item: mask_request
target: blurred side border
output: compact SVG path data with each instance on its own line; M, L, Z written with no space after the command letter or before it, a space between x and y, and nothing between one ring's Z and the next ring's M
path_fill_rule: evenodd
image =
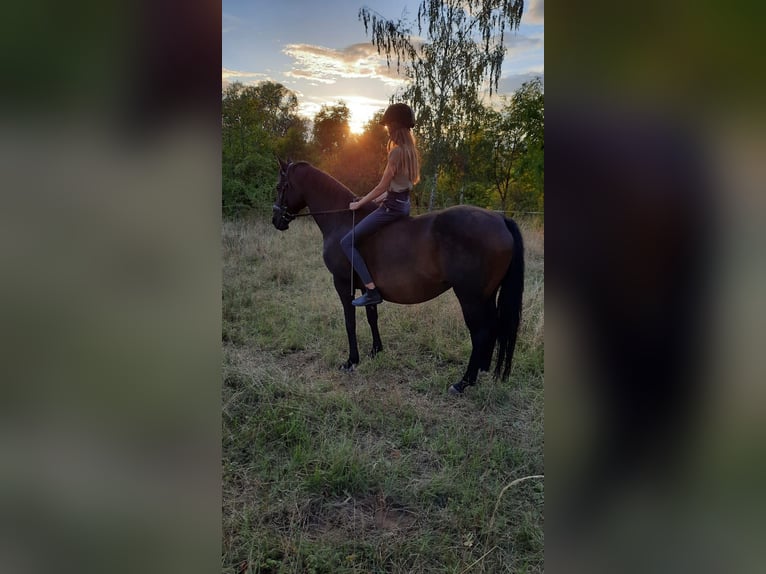
M53 2L19 4L4 10L1 66L6 83L0 101L2 174L0 323L3 335L0 500L2 506L0 570L7 572L67 571L78 572L210 572L220 567L220 153L221 3L171 0L106 3L88 0L64 4Z
M548 5L546 55L546 203L548 236L546 243L546 570L552 572L676 572L761 571L766 561L762 547L764 496L762 492L765 364L757 346L764 336L763 266L756 263L764 245L764 153L766 146L762 34L763 7L741 2L726 4L677 1L631 4L575 3Z

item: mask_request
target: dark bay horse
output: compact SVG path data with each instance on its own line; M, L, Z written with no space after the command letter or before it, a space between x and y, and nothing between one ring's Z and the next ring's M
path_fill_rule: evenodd
M521 315L524 274L524 250L522 237L516 223L500 214L476 207L463 205L393 221L358 246L384 299L393 303L412 304L428 301L452 288L458 298L472 341L472 350L466 371L461 380L448 388L451 394L461 394L465 387L475 383L479 371L489 371L494 349L498 347L494 376L506 380L509 376ZM349 346L349 357L341 369L352 370L359 360L356 332L356 318L351 289L352 272L350 263L340 246L340 239L352 228L352 218L357 223L378 207L372 203L352 213L347 206L356 197L349 189L329 175L305 162L285 162L279 159L280 171L272 222L278 230L285 230L302 209L308 207L323 235L323 257L343 306ZM373 338L371 356L382 350L376 306L367 306L366 311ZM360 278L354 273L353 287L365 290Z

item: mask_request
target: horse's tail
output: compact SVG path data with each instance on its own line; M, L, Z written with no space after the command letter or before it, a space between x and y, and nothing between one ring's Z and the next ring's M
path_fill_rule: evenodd
M505 217L505 222L514 240L513 257L501 284L498 297L498 324L497 337L498 353L494 376L506 380L509 376L521 318L525 263L524 262L524 245L520 231L514 220Z

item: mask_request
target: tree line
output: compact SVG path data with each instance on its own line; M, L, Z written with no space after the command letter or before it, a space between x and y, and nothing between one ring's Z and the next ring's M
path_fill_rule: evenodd
M361 197L380 180L386 159L387 131L378 123L385 109L380 109L366 125L361 134L352 134L349 128L350 110L343 101L324 105L311 120L298 114L299 100L294 93L279 83L263 82L256 85L229 84L222 93L222 125L223 213L229 215L252 209L269 209L275 197L276 157L306 160L332 175ZM542 80L536 79L526 83L498 107L479 106L460 127L460 134L448 147L441 142L425 131L434 127L429 123L419 121L415 129L423 165L422 180L413 193L415 212L463 203L507 211L543 211L544 189L544 97Z
M540 78L527 82L495 108L485 105L481 94L497 92L506 50L505 35L519 28L524 8L524 0L420 0L416 18L391 20L368 8L360 9L358 16L378 53L407 80L406 85L393 99L409 103L417 117L415 131L421 156L421 180L412 194L416 211L466 203L507 211L543 211L544 189L544 88ZM274 155L306 160L336 177L358 195L366 194L379 180L386 158L387 133L379 124L382 108L357 137L349 131L349 109L343 101L323 106L311 121L298 115L298 97L279 83L265 82L255 86L229 85L223 93L223 205L225 214L246 208L271 205L275 178Z

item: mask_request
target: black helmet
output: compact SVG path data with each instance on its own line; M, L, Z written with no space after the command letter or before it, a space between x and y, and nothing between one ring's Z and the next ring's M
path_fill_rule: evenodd
M411 129L415 124L415 116L413 111L407 104L401 103L398 103L388 106L379 124L387 125L395 123Z

